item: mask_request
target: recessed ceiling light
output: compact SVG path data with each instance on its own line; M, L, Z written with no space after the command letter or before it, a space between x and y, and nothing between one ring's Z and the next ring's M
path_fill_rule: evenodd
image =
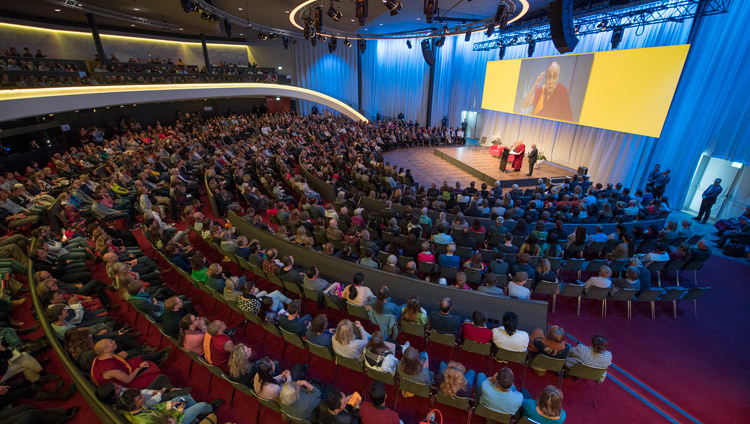
M244 33L240 33L240 36L244 35Z
M363 30L367 31L369 29L366 28Z
M244 9L241 7L239 7L238 10L241 11Z
M56 12L61 12L61 9L57 8L53 10Z
M418 17L417 19L418 21L422 19Z
M181 31L184 29L180 27L179 30Z
M141 9L137 8L132 9L135 11L139 11Z
M134 27L135 27L135 24L132 24L129 26Z
M351 22L354 22L356 20L354 19L350 19Z
M384 24L381 23L378 25L382 26Z
M285 13L289 14L291 12L289 10L285 10Z

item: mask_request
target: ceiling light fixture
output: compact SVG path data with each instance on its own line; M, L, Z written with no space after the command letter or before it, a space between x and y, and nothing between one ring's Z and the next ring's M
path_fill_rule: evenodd
M334 7L333 3L331 2L329 8L327 12L327 15L335 22L339 21L343 16L342 12L338 10Z
M344 45L347 47L352 47L352 45L351 41L347 40L349 39L347 37L344 41Z

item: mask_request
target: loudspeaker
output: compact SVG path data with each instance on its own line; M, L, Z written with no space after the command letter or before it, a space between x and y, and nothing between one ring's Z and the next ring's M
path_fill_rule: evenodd
M435 58L433 49L429 39L424 39L421 43L421 49L425 62L431 67L435 65Z
M579 40L575 34L573 15L573 0L555 0L550 3L550 30L553 42L557 50L561 53L565 53L572 52L577 45Z
M182 8L185 13L191 13L193 8L191 0L180 0Z
M583 166L580 166L577 171L578 174L583 175L587 175L588 171L588 168Z
M228 38L232 38L232 34L231 23L227 20L224 21L224 26L225 32Z

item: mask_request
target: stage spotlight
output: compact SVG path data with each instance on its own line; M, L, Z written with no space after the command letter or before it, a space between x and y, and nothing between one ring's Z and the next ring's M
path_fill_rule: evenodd
M308 40L310 37L310 33L311 27L309 21L310 20L305 20L304 25L303 33L305 40Z
M327 36L319 35L318 38L321 42L326 42L328 40Z
M268 40L268 35L264 34L264 33L259 31L258 34L258 38L264 40Z
M574 28L574 33L577 34L580 32L580 27L581 29L580 25L575 25Z
M443 28L442 32L441 30L441 35L435 43L435 46L438 47L442 47L444 44L446 38L445 35L448 31L448 27L444 25Z
M313 25L316 31L319 33L322 31L323 13L322 10L322 6L319 6L314 9L314 16L313 20L314 24Z
M316 46L317 42L317 37L314 35L312 35L310 39L311 44L314 48Z
M191 0L180 0L182 8L185 13L189 13L193 11L193 7L192 2Z
M533 40L533 36L529 34L525 38L526 43L531 43Z
M489 37L493 35L495 25L494 23L490 23L490 24L487 28L486 32L485 33L487 37Z
M398 14L402 7L402 5L401 1L395 0L385 0L384 2L384 6L390 10L390 15L393 16Z
M498 5L494 19L495 23L499 24L501 30L505 30L507 27L507 22L506 5L502 2Z
M513 45L517 43L518 42L518 38L515 36L510 39L508 44L511 45Z
M339 20L343 15L340 11L335 8L331 2L330 6L327 12L327 15L335 22L339 21Z
M533 54L535 50L536 41L532 40L528 45L528 57L532 57Z
M506 50L506 49L505 45L501 45L499 48L499 58L501 61L504 57Z
M272 33L271 32L268 36L268 38L272 40L276 38L276 34Z
M232 32L231 23L227 20L224 21L224 26L225 32L228 38L232 38Z
M612 49L617 49L617 48L622 40L624 30L622 27L618 27L613 30L611 41L611 42Z
M287 50L289 46L289 37L287 36L282 36L282 44L285 50Z
M473 31L469 28L466 32L465 37L465 42L469 42L471 38L472 32Z
M366 49L366 41L364 40L358 40L358 47L360 51L361 54L365 54L364 53Z
M412 44L410 40L406 40L406 44L408 48L408 49L412 49Z
M343 44L347 47L352 47L352 43L347 39L349 38L345 39L345 40Z
M595 28L601 31L606 29L608 25L608 21L605 19L596 24Z

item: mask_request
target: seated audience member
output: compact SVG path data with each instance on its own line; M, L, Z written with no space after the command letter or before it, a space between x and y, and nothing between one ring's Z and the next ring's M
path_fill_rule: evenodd
M690 251L691 255L691 260L696 261L701 261L705 262L712 254L711 250L705 240L700 240L695 247L692 247Z
M364 350L363 358L365 367L377 371L391 374L395 373L398 362L394 352L386 343L381 332L378 330L373 332ZM405 345L408 349L410 343L407 341Z
M333 350L332 343L333 333L334 335L334 329L329 329L327 317L325 314L319 314L312 320L311 324L306 333L306 341L321 346L328 348L329 350Z
M477 380L477 389L479 396L479 403L492 410L506 414L515 414L520 407L523 401L523 394L515 389L514 382L514 376L512 370L507 367L498 370L494 376L487 378L484 374L480 373Z
M359 412L359 408L361 403L361 399L351 405L350 400L353 395L345 396L339 389L332 388L326 394L324 398L313 412L311 419L312 424L357 424L361 423Z
M454 287L458 288L462 290L472 290L471 285L470 287L467 283L467 277L465 273L463 272L457 272L455 277L456 281L456 283Z
M203 345L204 357L208 363L216 366L222 369L225 373L228 372L228 363L229 357L235 346L229 336L224 332L228 329L223 321L215 320L210 323L207 327L207 331L204 337Z
M469 260L464 263L464 269L468 270L472 270L478 272L483 273L487 270L487 266L483 263L483 259L481 253L475 252Z
M508 292L508 296L512 297L516 297L522 299L530 299L531 290L524 286L528 283L528 274L525 272L517 272L513 278L508 284L507 288Z
M332 339L332 348L335 353L348 358L355 359L362 359L362 355L371 335L364 329L359 321L352 322L347 319L342 319L339 323Z
M287 314L279 316L279 327L284 330L302 337L304 337L309 327L310 327L312 318L309 314L300 317L302 303L301 300L296 300L289 303L287 307Z
M463 323L461 331L462 336L465 340L467 339L478 343L487 344L492 341L493 335L492 331L486 326L487 316L486 312L483 310L475 310L472 315L472 321L467 321Z
M441 362L437 373L435 376L435 386L442 392L450 397L471 397L472 395L474 381L477 373L473 370L467 370L463 364L453 361L447 363Z
M228 362L229 375L232 379L249 387L256 371L257 371L257 367L249 359L252 354L252 350L244 344L236 344L230 355Z
M446 253L439 255L438 259L440 266L446 267L459 268L461 260L459 256L455 254L456 247L455 243L451 242L446 246Z
M281 406L282 413L298 419L310 420L311 417L321 400L322 394L321 390L313 385L309 385L312 388L304 387L298 382L291 382L287 381L282 387L279 397L279 402Z
M530 335L530 343L528 348L529 352L536 354L542 354L549 357L559 359L565 359L570 349L570 345L564 342L564 330L556 325L549 327L546 333L540 328L536 328ZM544 375L544 370L538 369L531 367L538 375Z
M434 254L430 250L430 242L424 241L421 245L421 252L417 256L417 263L424 262L435 263L436 261Z
M550 262L547 258L541 258L535 271L535 283L534 287L541 281L555 282L557 278L556 273L552 270Z
M607 349L607 340L603 335L595 334L591 340L591 347L581 343L571 349L566 360L566 367L571 368L579 363L591 367L603 369L609 367L612 362L612 354ZM607 375L606 371L602 376L600 382L604 381Z
M181 348L194 353L200 356L204 355L203 344L207 330L206 319L190 314L183 317L180 322L180 328L177 345Z
M625 273L625 278L618 278L612 280L612 292L615 293L621 289L631 289L640 290L640 281L639 279L640 275L639 271L637 267L628 267Z
M123 391L116 403L117 408L125 415L128 421L136 424L157 423L161 418L166 422L172 422L176 424L187 424L197 419L198 415L210 415L221 403L213 403L197 402L189 395L184 396L185 400L174 401L170 400L162 400L161 395L155 400L152 395L147 399L142 390L130 388Z
M286 369L282 372L277 372L277 364L268 358L261 358L257 363L257 372L254 377L253 382L253 386L254 390L259 397L269 400L276 400L279 396L283 385L287 382L294 383L311 391L313 386L303 379L305 366L301 364L295 364L291 371Z
M398 413L388 408L385 404L387 397L386 389L383 383L379 381L373 381L370 386L369 391L369 400L362 403L360 410L360 416L363 424L403 424L403 421L399 419Z
M241 291L237 289L241 286L238 278L239 277L233 276L226 279L224 289L222 295L227 302L237 303L241 296Z
M484 279L483 284L477 288L477 291L485 293L496 296L501 296L505 294L504 290L497 286L497 278L495 274L487 274Z
M399 361L398 371L400 378L416 383L430 385L432 384L433 374L429 369L429 361L427 353L425 352L420 353L416 348L410 346L403 351L403 355L400 362Z
M164 305L164 312L162 315L162 329L166 335L176 338L178 335L180 326L180 322L184 316L190 313L195 313L194 309L189 301L183 302L183 300L177 296L173 296L165 300Z
M511 311L506 311L502 318L502 326L492 329L493 337L493 342L498 348L515 352L523 352L527 350L529 345L529 334L522 330L518 330L518 317L516 313Z
M400 308L390 301L390 296L388 286L381 286L376 295L376 299L372 307L366 306L371 322L379 327L381 331L387 339L395 339L398 335L398 329L397 324L400 313Z
M405 267L405 271L402 275L405 277L413 278L415 279L419 279L419 277L417 273L417 266L416 262L412 261L408 261Z
M397 264L398 260L396 256L397 255L389 255L386 260L386 264L383 265L382 269L383 271L398 274L400 273L400 270Z
M519 253L517 260L517 263L513 266L512 273L514 275L519 272L525 272L527 275L527 279L534 281L536 277L536 272L534 268L530 264L531 259L529 253Z
M654 248L654 251L643 255L640 258L647 268L652 262L664 262L669 261L669 255L667 251L667 246L662 242L658 242Z
M378 269L378 264L375 260L375 251L370 248L366 248L359 261L360 265L374 269Z
M561 424L565 421L566 415L561 404L563 396L562 392L556 386L548 385L541 393L536 401L529 398L525 398L522 404L522 415L527 417L535 422L542 424Z
M612 285L611 277L612 273L611 269L607 265L600 267L599 275L590 277L586 282L584 286L584 292L587 292L591 287L610 288Z
M363 285L364 281L364 275L360 272L358 272L353 275L352 283L344 289L341 297L353 305L362 306L369 303L371 298L375 297L369 287Z
M439 310L430 312L428 316L431 329L441 334L453 334L458 336L461 326L462 321L460 316L451 313L452 307L452 300L446 297L441 300L439 307Z
M97 356L94 360L90 371L91 381L97 385L101 385L107 382L113 382L127 388L138 388L143 389L147 388L156 380L161 376L161 371L155 363L143 360L141 356L136 356L126 359L114 353L117 349L117 345L112 339L103 339L94 344L94 351Z
M540 248L539 255L543 257L552 258L557 258L562 257L563 253L562 247L558 244L558 237L557 233L550 233L545 241Z
M495 248L495 252L500 252L504 254L511 254L516 255L519 251L518 247L512 244L513 236L510 232L506 232L504 238L505 240L504 244L498 244Z
M488 270L489 272L497 275L504 276L508 274L509 270L509 266L508 262L504 261L504 253L495 250L493 260L489 262Z
M407 301L406 305L402 308L401 313L401 319L405 321L417 324L424 325L428 324L428 317L426 313L423 308L421 308L420 302L418 297L412 294Z

